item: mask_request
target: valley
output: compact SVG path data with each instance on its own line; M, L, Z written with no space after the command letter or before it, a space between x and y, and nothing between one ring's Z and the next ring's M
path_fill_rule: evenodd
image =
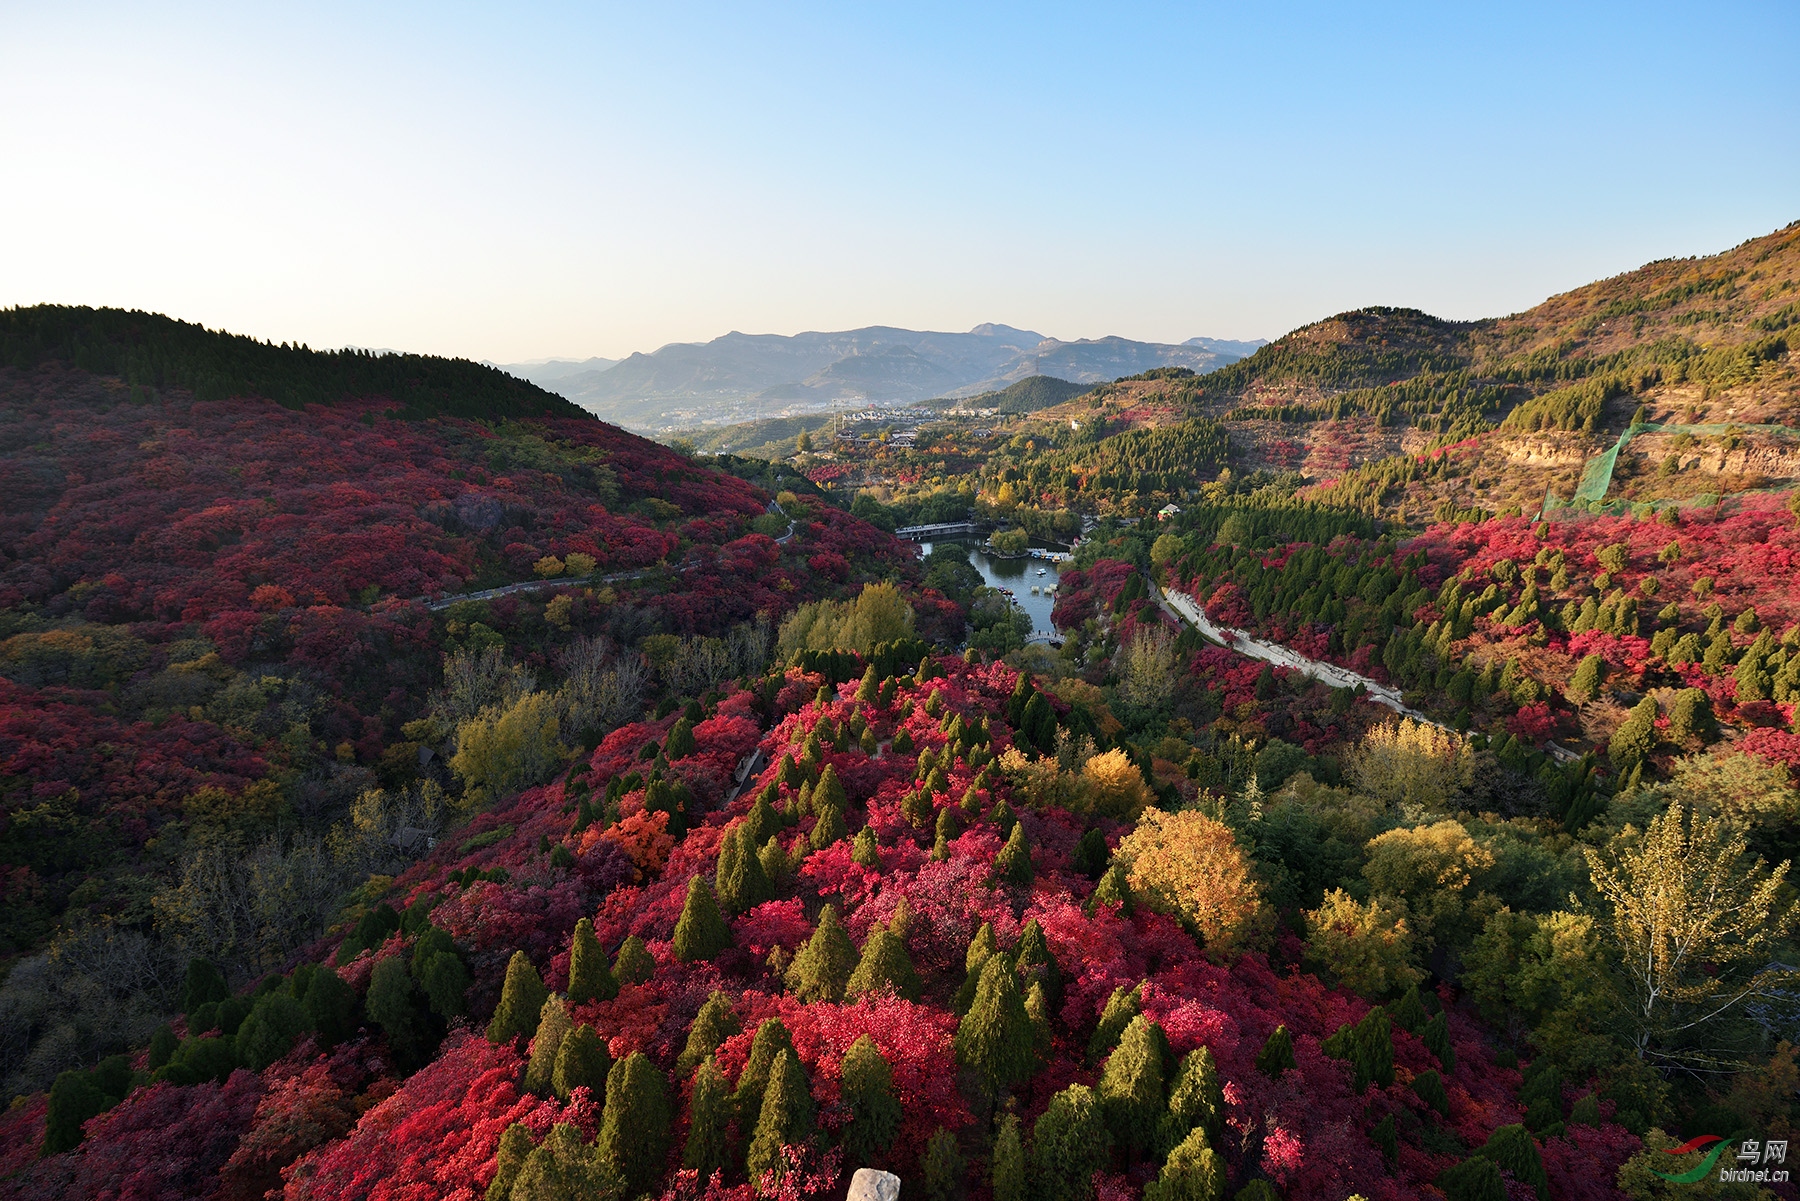
M1452 323L1407 308L1361 308L1260 344L1059 343L1010 327L725 338L604 364L551 363L535 382L466 360L270 344L146 313L53 306L0 310L0 920L0 1196L736 1201L841 1197L858 1167L887 1169L932 1201L1244 1201L1659 1197L1727 1131L1785 1140L1795 1121L1800 725L1800 223L1707 258L1660 261L1500 318ZM968 523L990 542L906 543L895 530ZM1068 562L1013 558L1030 546L1072 548Z

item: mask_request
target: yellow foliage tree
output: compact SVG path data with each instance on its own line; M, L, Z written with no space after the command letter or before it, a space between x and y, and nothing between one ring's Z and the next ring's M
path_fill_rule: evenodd
M464 781L472 803L484 803L546 779L568 754L560 742L560 703L554 694L539 692L525 694L504 709L489 709L459 724L457 731L457 751L449 766Z
M1477 878L1496 863L1492 853L1475 843L1463 826L1452 819L1431 824L1390 830L1369 841L1363 873L1377 894L1404 899L1420 934L1429 942L1433 935L1454 924L1465 912L1465 898Z
M1093 812L1127 821L1134 819L1153 798L1138 767L1122 749L1115 748L1086 760L1081 769L1081 777L1089 787L1089 804Z
M1399 723L1381 725L1370 729L1349 762L1352 779L1360 791L1393 804L1406 804L1430 808L1443 805L1457 789L1468 786L1473 781L1473 753L1466 740L1451 732L1404 717Z
M597 566L597 561L594 557L581 552L573 552L566 556L564 561L567 574L574 576L585 576L591 574Z
M1397 994L1424 977L1412 964L1413 938L1403 903L1378 896L1365 905L1339 888L1326 894L1320 907L1306 912L1308 931L1308 957L1352 990L1370 998Z
M1178 675L1173 638L1166 627L1159 625L1139 626L1136 636L1123 650L1124 668L1120 694L1128 703L1144 708L1155 708L1167 704L1174 691Z
M914 612L894 585L883 582L866 584L860 596L848 602L821 601L801 605L783 621L778 634L778 654L786 661L802 650L846 649L866 653L879 643L911 637L914 631Z
M1788 861L1769 871L1761 860L1748 861L1745 834L1723 817L1700 820L1678 802L1650 822L1640 838L1629 830L1604 851L1585 849L1593 885L1608 909L1601 926L1613 945L1621 973L1628 1041L1643 1060L1715 1069L1734 1058L1723 1046L1710 1046L1709 1026L1736 1021L1752 1000L1792 995L1796 971L1766 964L1796 920L1796 904L1785 884Z
M537 560L534 564L534 572L539 576L546 579L555 577L563 574L565 567L564 561L552 555L546 555Z
M1201 938L1208 953L1222 957L1239 948L1255 928L1262 909L1260 892L1247 856L1228 827L1203 813L1191 810L1170 814L1153 807L1145 809L1135 829L1120 843L1119 856L1128 866L1127 880L1133 892L1152 908L1176 916Z
M1687 805L1701 816L1721 815L1734 826L1753 832L1774 831L1789 827L1800 815L1800 794L1791 787L1788 767L1769 763L1749 754L1691 755L1674 764L1671 781L1660 790L1672 799Z

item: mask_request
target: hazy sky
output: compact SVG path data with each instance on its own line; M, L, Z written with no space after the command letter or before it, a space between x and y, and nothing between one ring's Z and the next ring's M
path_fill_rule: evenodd
M1713 252L1800 218L1800 4L1582 4L934 6L903 5L327 5L0 4L0 304L57 301L147 308L275 340L388 347L498 359L621 354L738 330L785 333L877 323L952 330L996 320L1060 337L1270 337L1331 312L1372 303L1407 304L1456 318L1502 313L1653 258Z

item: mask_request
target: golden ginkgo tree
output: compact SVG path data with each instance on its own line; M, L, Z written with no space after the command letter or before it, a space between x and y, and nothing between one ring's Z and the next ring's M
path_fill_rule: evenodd
M1621 838L1605 851L1586 850L1593 886L1607 909L1601 921L1616 957L1620 1006L1627 1039L1640 1058L1664 1066L1706 1071L1730 1066L1753 1006L1786 1001L1800 985L1800 971L1770 960L1796 921L1796 904L1784 891L1788 861L1770 870L1763 860L1748 860L1744 833L1721 817L1699 818L1677 803L1651 821L1639 839Z

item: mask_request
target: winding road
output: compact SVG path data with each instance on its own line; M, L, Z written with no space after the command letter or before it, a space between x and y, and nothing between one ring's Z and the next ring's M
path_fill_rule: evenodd
M460 602L489 600L510 594L560 587L568 587L584 584L601 584L626 581L640 578L647 574L649 569L636 570L580 579L554 578L527 581L476 591L439 597L435 599L419 598L428 611L440 611ZM787 532L774 540L778 545L785 544L797 535L797 521L789 515L774 501L770 501L765 512L788 520ZM696 560L687 560L673 568L678 572L691 570L700 565Z
M1148 581L1164 610L1179 620L1186 621L1212 640L1237 653L1299 672L1335 687L1364 689L1368 698L1414 720L1446 730L1451 728L1405 705L1401 691L1380 683L1338 665L1305 657L1285 646L1256 638L1242 630L1219 626L1212 622L1196 599L1186 594L1162 589L1152 581Z

